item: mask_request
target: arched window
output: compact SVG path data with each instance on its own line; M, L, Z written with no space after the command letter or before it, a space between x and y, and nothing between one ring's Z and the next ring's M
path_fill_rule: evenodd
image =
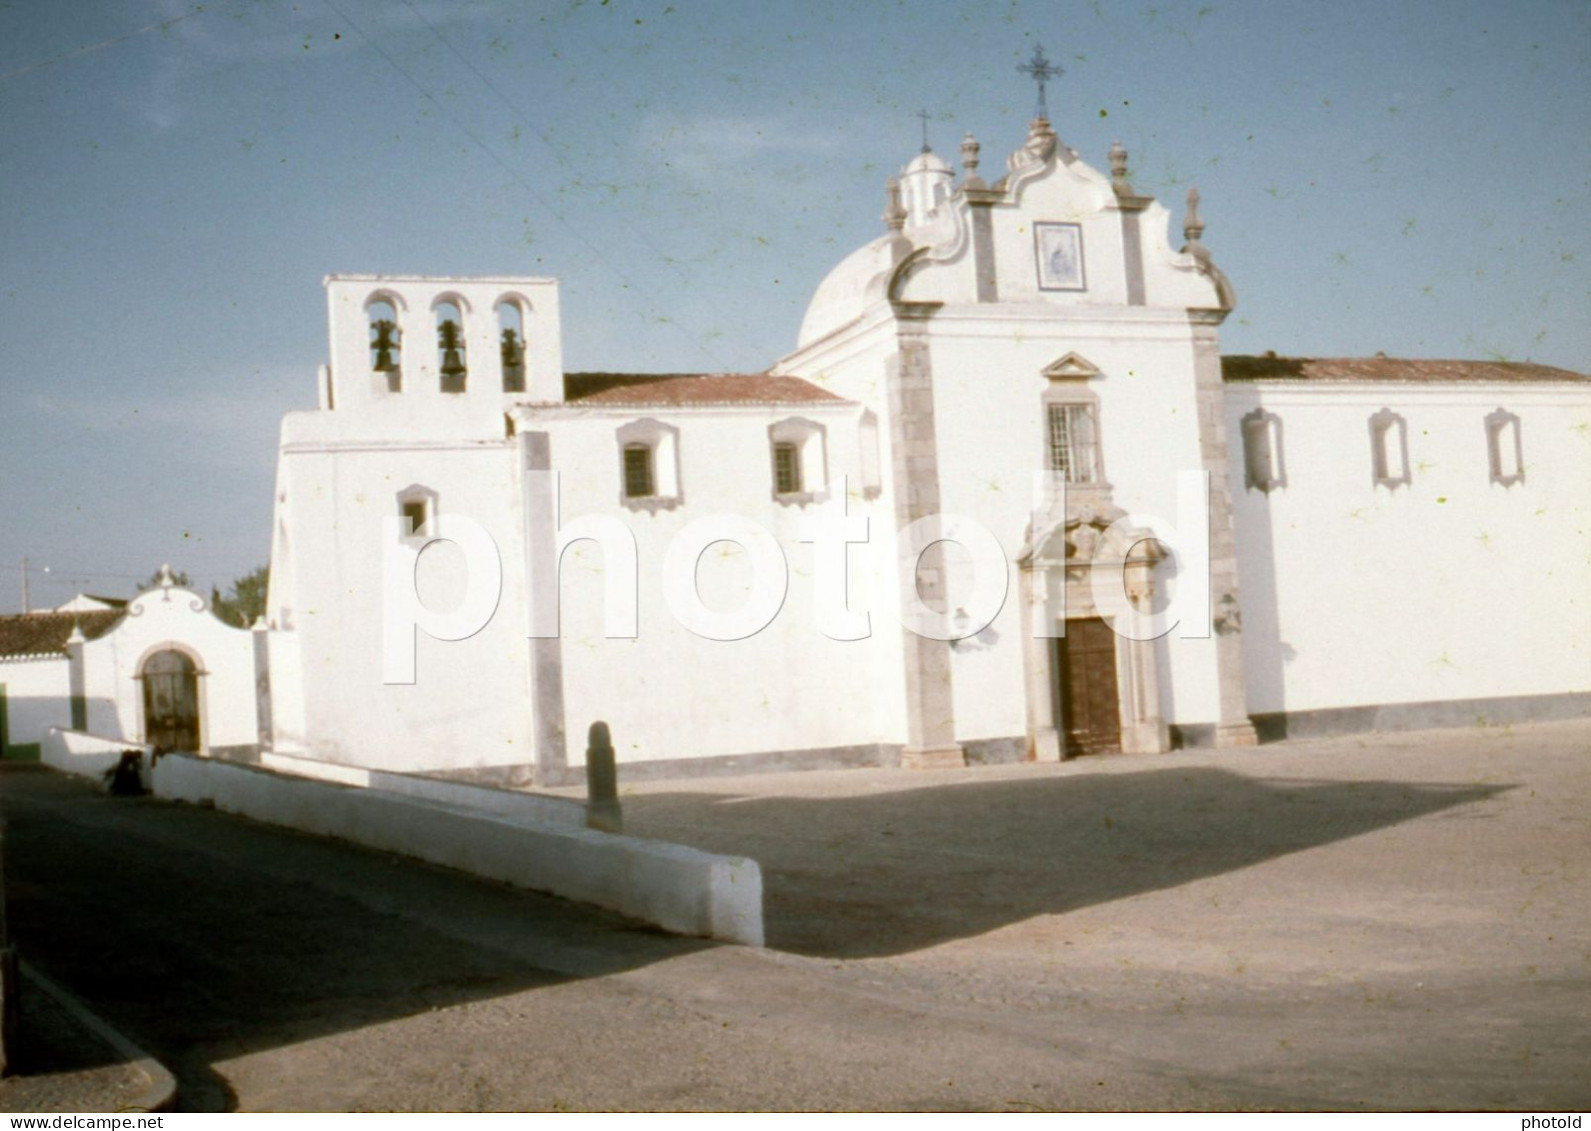
M509 393L523 393L526 387L526 371L525 310L517 300L506 299L498 303L496 309L499 331L502 371L502 391Z
M1372 452L1373 484L1393 490L1411 482L1408 457L1406 423L1404 417L1384 407L1370 418L1369 424Z
M1507 487L1523 482L1525 475L1519 417L1499 407L1485 418L1489 461L1490 482Z
M630 509L650 512L677 507L682 501L680 481L678 431L676 427L651 419L641 419L622 425L616 432L620 457L620 503Z
M827 479L826 434L823 425L800 418L790 418L771 425L769 429L773 497L777 502L801 504L821 501L826 498Z
M396 496L400 538L406 541L417 540L429 540L434 534L434 528L428 526L437 515L438 493L433 489L417 483L412 484L398 492Z
M434 313L437 335L438 368L442 393L463 393L466 389L468 368L463 315L458 302L452 299L445 299L436 305Z
M397 307L389 297L377 295L367 304L366 309L369 338L369 362L372 373L385 378L388 392L400 392L402 383L402 346Z
M1282 423L1280 417L1257 407L1242 418L1241 424L1245 466L1245 484L1247 489L1256 489L1264 493L1287 486L1282 440Z

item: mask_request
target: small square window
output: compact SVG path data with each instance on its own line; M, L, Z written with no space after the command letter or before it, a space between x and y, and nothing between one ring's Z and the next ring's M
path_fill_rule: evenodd
M430 488L415 482L396 494L399 536L406 541L422 542L435 534L428 526L437 516L437 493Z
M651 498L655 493L653 471L652 450L644 445L632 444L624 448L625 496L632 499Z

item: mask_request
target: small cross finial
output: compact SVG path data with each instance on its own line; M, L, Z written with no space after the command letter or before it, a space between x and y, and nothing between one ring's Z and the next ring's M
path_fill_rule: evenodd
M932 151L929 143L928 128L930 117L929 113L925 109L918 112L914 115L922 121L922 133L923 137L921 151L923 153L928 153Z
M1046 85L1048 80L1058 77L1065 71L1047 58L1041 45L1036 44L1031 59L1024 63L1019 63L1016 69L1020 72L1028 75L1037 83L1038 93L1036 117L1047 119Z

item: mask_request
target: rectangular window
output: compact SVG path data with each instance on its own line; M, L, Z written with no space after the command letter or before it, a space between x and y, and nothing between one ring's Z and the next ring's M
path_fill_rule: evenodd
M641 445L629 445L624 450L625 495L629 498L648 498L654 495L651 448Z
M1068 484L1094 484L1100 480L1097 431L1093 404L1052 404L1048 408L1049 469L1061 473Z
M412 536L418 533L427 521L427 502L422 499L403 501L400 505L400 514L407 524L407 535Z
M774 457L776 490L777 494L796 494L802 492L802 483L799 447L793 443L775 443L774 448Z

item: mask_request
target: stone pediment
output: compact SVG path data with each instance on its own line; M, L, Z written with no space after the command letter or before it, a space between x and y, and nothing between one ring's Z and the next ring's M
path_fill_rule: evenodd
M1045 377L1052 380L1074 380L1100 378L1102 374L1098 367L1075 351L1068 353L1047 365L1042 372Z

